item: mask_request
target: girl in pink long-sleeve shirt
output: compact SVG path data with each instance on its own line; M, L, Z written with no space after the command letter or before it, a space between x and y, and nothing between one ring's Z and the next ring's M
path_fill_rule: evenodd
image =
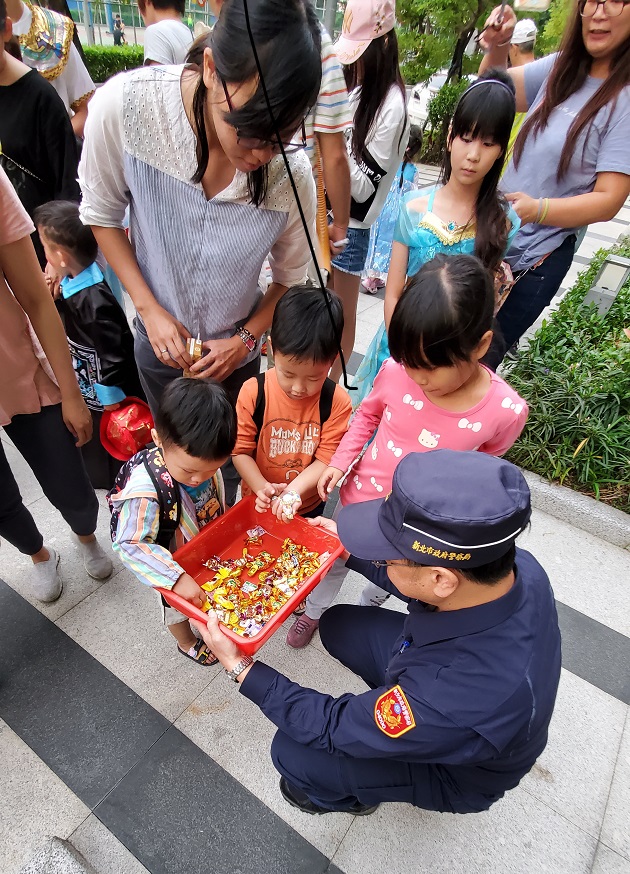
M340 494L341 505L383 497L390 492L395 467L406 454L442 448L502 455L513 445L523 429L528 415L528 405L505 381L480 363L491 343L494 294L491 276L478 259L467 255L449 256L437 255L412 278L396 306L389 329L390 358L383 363L370 394L363 401L318 485L321 498L325 498L347 472ZM305 615L298 619L289 633L289 643L309 641L322 613L335 597L348 570L339 562L308 598ZM362 593L361 604L381 604L387 595L369 583ZM370 438L374 438L359 461L352 466ZM298 623L309 626L299 633Z

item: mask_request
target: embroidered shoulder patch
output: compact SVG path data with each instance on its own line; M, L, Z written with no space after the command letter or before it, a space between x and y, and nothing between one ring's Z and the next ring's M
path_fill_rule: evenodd
M415 727L416 723L412 711L401 686L397 685L381 695L376 701L374 713L376 724L381 731L391 737L398 737Z

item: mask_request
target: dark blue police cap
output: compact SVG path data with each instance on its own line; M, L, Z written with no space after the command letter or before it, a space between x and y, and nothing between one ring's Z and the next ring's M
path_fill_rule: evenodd
M345 548L359 558L371 560L407 559L417 563L435 566L470 568L482 566L504 555L529 521L531 513L529 488L520 470L505 460L479 452L463 452L443 449L407 455L398 465L394 474L392 491L387 498L353 504L343 508L338 518L338 534Z

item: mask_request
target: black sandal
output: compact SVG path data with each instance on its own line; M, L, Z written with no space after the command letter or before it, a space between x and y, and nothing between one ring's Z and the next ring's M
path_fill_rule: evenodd
M192 660L196 663L202 666L207 667L215 665L218 663L218 659L211 650L209 650L203 640L198 639L195 645L191 648L195 652L195 656L190 655L189 653L181 649L178 643L177 648L179 653Z

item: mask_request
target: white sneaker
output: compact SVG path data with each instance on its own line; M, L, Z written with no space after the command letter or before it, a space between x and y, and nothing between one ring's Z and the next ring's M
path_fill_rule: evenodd
M73 534L73 538L83 556L84 565L87 572L90 577L97 580L104 580L111 576L113 569L113 564L111 558L105 552L96 539L87 543L83 543L77 536Z
M49 559L43 562L34 563L32 568L31 577L32 590L35 597L39 600L45 603L50 603L58 599L62 593L63 583L58 570L60 561L60 557L56 551L50 547L46 547L49 552Z

